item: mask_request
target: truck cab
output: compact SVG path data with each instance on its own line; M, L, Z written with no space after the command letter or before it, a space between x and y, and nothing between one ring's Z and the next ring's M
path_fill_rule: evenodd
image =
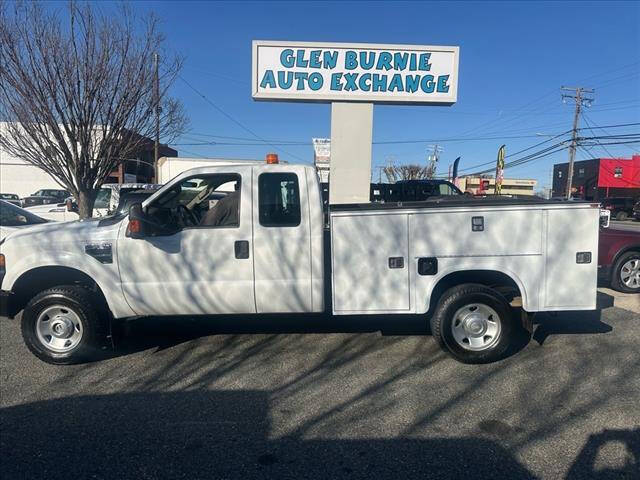
M324 309L323 296L322 212L317 188L308 188L308 181L317 183L314 170L309 167L281 165L261 165L200 168L181 174L164 189L151 197L132 213L133 229L131 223L120 229L118 240L118 258L123 294L136 315L296 312L319 312ZM149 268L132 268L143 257Z

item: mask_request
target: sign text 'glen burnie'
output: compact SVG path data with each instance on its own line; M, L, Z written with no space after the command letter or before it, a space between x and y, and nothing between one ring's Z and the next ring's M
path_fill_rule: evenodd
M280 64L286 69L274 71L270 69L266 70L260 82L260 87L264 89L274 88L302 91L306 90L317 91L328 81L331 91L400 92L414 93L420 91L427 93L446 93L450 90L448 83L450 75L440 75L436 76L427 73L431 68L429 52L419 53L376 51L359 51L347 50L344 55L344 65L338 65L339 54L337 50L311 50L305 57L306 50L283 49L280 55ZM317 69L319 72L297 71L285 70L291 68ZM325 77L321 70L338 70ZM361 72L349 72L357 69ZM378 73L367 72L372 70Z

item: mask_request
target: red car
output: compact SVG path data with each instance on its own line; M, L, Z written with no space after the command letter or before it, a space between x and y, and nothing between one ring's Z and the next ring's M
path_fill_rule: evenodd
M608 228L600 228L598 266L598 276L603 284L621 292L632 293L640 293L640 232Z

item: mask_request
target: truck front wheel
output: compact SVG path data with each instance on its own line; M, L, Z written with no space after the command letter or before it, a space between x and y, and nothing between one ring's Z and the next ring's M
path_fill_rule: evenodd
M510 344L513 334L513 317L512 310L507 301L500 293L495 290L480 284L464 284L449 289L443 294L438 303L431 321L431 327L432 333L441 347L447 351L456 359L464 363L487 363L500 359Z
M100 318L92 293L83 287L75 286L61 286L48 289L35 296L28 304L23 313L21 321L22 336L29 350L42 361L52 364L71 364L95 358L100 351L106 337L106 320Z

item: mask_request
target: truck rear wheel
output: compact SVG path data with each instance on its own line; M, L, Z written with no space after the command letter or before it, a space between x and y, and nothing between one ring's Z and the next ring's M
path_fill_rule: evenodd
M613 289L627 293L640 293L640 252L631 251L624 254L617 260L613 268L611 285Z
M475 284L463 284L447 290L440 299L431 320L431 329L433 335L443 349L447 351L456 359L464 363L487 363L500 359L512 341L513 331L513 315L512 310L507 301L499 292L483 285Z
M35 296L27 305L23 313L21 321L22 336L29 350L42 361L52 364L71 364L97 357L107 337L106 320L100 318L92 293L86 289L78 286L61 286L48 289Z

